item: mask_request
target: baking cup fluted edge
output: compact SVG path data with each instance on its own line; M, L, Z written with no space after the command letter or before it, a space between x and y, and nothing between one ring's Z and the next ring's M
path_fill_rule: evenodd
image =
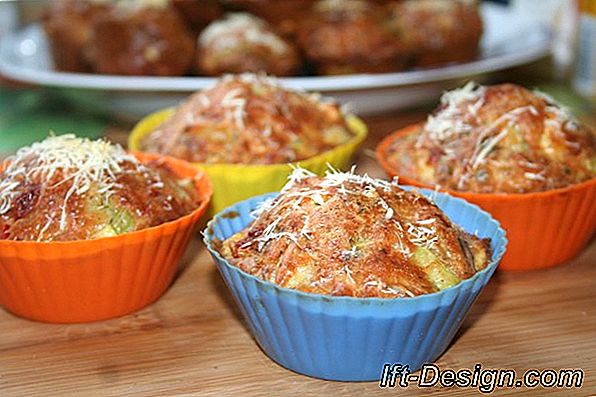
M509 242L507 251L499 267L503 270L513 271L532 270L551 267L561 264L578 255L590 240L596 230L596 178L562 188L541 192L517 194L464 192L447 189L441 189L454 196L462 198L477 205L494 216L506 231ZM400 184L431 188L412 178L401 175L399 170L388 162L386 154L388 149L396 140L416 131L421 124L415 124L388 135L377 147L377 159L388 175L392 177L398 176Z
M349 141L330 150L309 158L289 164L271 164L267 165L253 164L211 164L192 162L194 166L206 172L213 186L213 194L210 213L214 214L237 202L256 195L279 190L286 184L288 175L292 172L292 166L299 166L321 175L328 169L328 164L337 169L346 170L352 163L352 158L366 138L367 134L367 128L363 121L355 116L348 116L346 121L354 135ZM168 108L148 115L136 124L129 136L128 143L129 149L136 151L140 150L142 139L172 115L175 110L174 108Z
M252 198L233 205L214 217L204 232L204 241L243 315L254 338L268 356L282 366L299 373L323 379L346 381L362 381L379 380L384 363L408 365L411 371L415 371L425 363L434 361L446 350L474 302L493 274L505 250L507 242L504 231L489 214L463 200L427 190L420 191L427 196L432 194L437 205L457 224L481 237L491 237L492 260L486 268L455 286L439 292L415 297L394 299L339 297L311 294L281 287L244 272L224 259L213 245L214 241L225 239L245 228L253 219L250 214L265 198L274 197L275 193Z
M193 178L201 201L200 206L190 213L177 219L157 226L115 236L90 240L59 242L41 242L0 240L0 304L9 311L21 317L44 322L61 323L90 322L121 316L138 310L157 300L171 284L181 258L196 228L199 219L207 209L211 193L211 185L205 174L183 161L171 158L137 153L137 157L143 162L161 158L178 177Z

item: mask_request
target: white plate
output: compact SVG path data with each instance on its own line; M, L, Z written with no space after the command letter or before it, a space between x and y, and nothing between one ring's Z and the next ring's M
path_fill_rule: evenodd
M342 102L350 102L358 113L369 114L416 105L434 98L443 90L483 73L500 70L528 63L545 56L549 53L551 40L548 28L530 17L516 13L509 8L487 3L482 6L485 31L481 45L481 55L478 60L469 63L448 65L440 68L381 74L365 74L325 77L298 77L282 78L283 83L290 87L322 92L327 95L333 95ZM173 105L193 91L213 85L214 79L206 77L137 77L60 72L53 69L46 38L40 25L33 25L7 36L0 41L0 74L18 81L48 86L101 90L106 98L105 105L112 111L133 117L137 117L160 108Z

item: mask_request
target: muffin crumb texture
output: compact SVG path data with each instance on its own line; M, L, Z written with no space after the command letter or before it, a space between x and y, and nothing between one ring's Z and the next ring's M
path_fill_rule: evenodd
M296 169L279 196L264 202L253 214L256 219L245 229L222 242L219 249L223 257L244 271L283 287L324 295L385 298L408 297L435 292L455 285L486 267L491 257L489 241L467 233L452 223L436 205L418 193L401 189L394 183L354 174L329 171L325 177L319 177L303 169Z

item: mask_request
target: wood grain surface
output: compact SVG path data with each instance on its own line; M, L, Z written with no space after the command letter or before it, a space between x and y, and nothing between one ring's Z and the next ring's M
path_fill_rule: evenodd
M0 310L0 396L237 396L284 395L301 397L327 395L379 396L402 395L480 395L477 389L442 388L420 389L413 385L406 389L380 389L377 382L351 383L329 382L298 375L275 364L258 347L245 327L224 284L198 237L192 243L182 263L180 274L166 294L156 303L135 314L104 322L72 325L51 325L27 321ZM565 265L547 270L524 273L497 273L475 304L452 345L436 363L442 368L472 368L478 362L485 368L512 368L521 373L528 368L581 368L586 372L582 389L499 389L494 395L594 395L596 391L596 245L593 240L580 256ZM359 169L375 176L385 176L371 157L371 149L381 137L395 129L421 119L426 111L411 111L407 113L368 119L372 134L358 161ZM122 131L114 130L109 135L120 142L126 138Z

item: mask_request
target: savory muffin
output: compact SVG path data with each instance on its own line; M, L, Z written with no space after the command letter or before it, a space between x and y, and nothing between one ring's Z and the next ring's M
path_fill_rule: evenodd
M399 39L413 57L416 66L426 67L452 62L462 62L474 59L477 55L483 27L476 0L399 0L389 5L389 25Z
M90 45L93 59L93 65L96 72L105 74L170 76L183 75L190 71L194 60L195 48L194 39L190 30L180 16L171 6L168 1L163 0L147 1L136 0L125 2L119 2L108 12L96 18Z
M178 107L171 117L153 131L143 137L140 143L140 150L166 154L193 162L239 164L280 164L306 159L331 149L350 140L354 135L346 123L346 116L339 105L318 95L284 89L275 80L264 76L246 74L235 76L227 76L219 80L212 88L196 93Z
M48 138L41 142L20 149L16 154L5 161L0 177L0 239L31 241L60 241L83 240L113 236L154 226L182 217L197 208L200 203L192 180L177 178L167 166L158 160L145 165L119 147L102 140L94 141L78 138L72 134Z
M201 73L215 76L227 73L260 72L282 76L295 74L300 67L301 62L297 49L289 42L274 32L273 27L263 20L246 13L235 13L226 15L224 19L213 22L199 35L197 61L198 69Z
M303 0L281 1L259 0L222 0L222 3L227 7L235 10L249 13L265 20L274 26L281 35L290 39L295 37L298 30L300 21L307 18L307 14L311 6L316 0Z
M325 0L315 3L311 15L303 21L299 28L298 35L298 42L309 60L314 66L317 72L322 74L375 73L395 71L403 68L407 60L401 44L387 26L382 8L374 3L362 0Z
M43 27L47 36L55 69L72 72L87 72L91 70L89 47L92 34L94 20L100 15L108 10L108 5L102 2L96 1L74 0L51 0L44 16Z
M328 172L325 177L319 177L302 169L296 169L279 196L263 203L254 215L256 219L245 229L222 242L219 248L221 255L231 263L246 272L283 287L324 295L391 298L413 296L435 292L450 287L471 276L488 265L491 257L489 239L481 239L465 232L451 222L439 208L425 197L415 192L402 190L396 184L350 173Z
M389 164L402 175L428 185L438 185L452 190L481 193L524 193L544 191L559 188L596 178L596 139L592 130L578 122L566 109L544 94L537 91L532 92L522 87L510 84L479 86L469 83L465 87L443 94L439 106L426 122L392 143L381 156Z

